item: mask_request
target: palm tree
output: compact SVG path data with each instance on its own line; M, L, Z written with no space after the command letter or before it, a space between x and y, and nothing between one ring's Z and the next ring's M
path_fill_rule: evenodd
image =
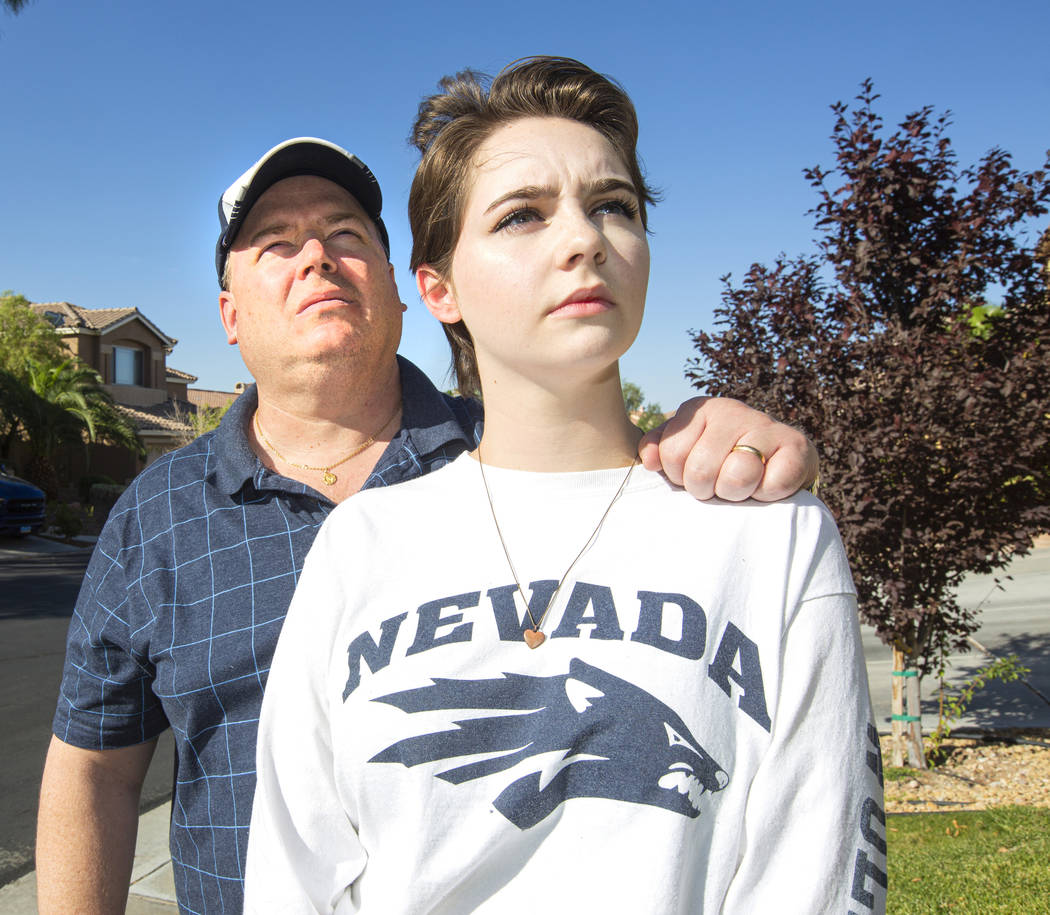
M29 361L27 368L26 387L32 396L18 395L21 427L28 440L30 451L29 474L51 497L58 492L59 482L52 458L59 446L66 443L102 441L129 448L142 456L146 454L133 426L117 409L110 396L102 386L100 377L94 370L73 358L57 363Z
M9 458L11 448L22 428L22 417L32 410L31 403L35 396L21 378L0 367L0 459Z
M28 385L39 397L69 414L75 421L69 428L82 426L90 443L96 441L96 424L91 402L94 398L93 388L99 387L100 379L95 371L86 366L75 364L71 358L55 364L30 362L28 366ZM43 433L38 440L39 445L49 450L65 438L62 428L46 428L39 430Z
M28 0L3 0L3 4L11 13L18 13L27 4Z

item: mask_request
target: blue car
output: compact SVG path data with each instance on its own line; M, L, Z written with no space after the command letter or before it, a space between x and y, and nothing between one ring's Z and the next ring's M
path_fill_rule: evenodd
M0 463L0 535L9 535L24 536L38 531L45 525L45 493L29 482L14 475L5 464Z

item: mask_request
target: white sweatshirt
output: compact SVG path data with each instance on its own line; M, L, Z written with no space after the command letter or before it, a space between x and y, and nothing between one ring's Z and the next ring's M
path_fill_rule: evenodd
M824 506L806 494L775 504L701 502L638 466L591 547L573 568L542 626L548 640L532 651L522 639L524 607L497 535L476 462L465 455L439 472L392 488L363 492L335 509L314 543L285 623L267 685L259 733L258 774L246 875L246 912L465 913L867 913L885 909L885 837L880 768L849 568L834 524ZM501 529L535 617L608 505L626 471L538 474L485 467Z

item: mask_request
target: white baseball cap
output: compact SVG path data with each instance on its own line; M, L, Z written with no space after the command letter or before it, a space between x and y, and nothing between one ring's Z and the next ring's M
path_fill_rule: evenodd
M332 181L342 187L354 197L375 225L388 258L390 253L388 232L381 218L382 196L378 182L366 164L343 148L323 139L311 137L300 137L287 140L270 149L223 193L219 201L220 234L216 247L216 270L221 281L227 255L249 211L267 189L280 180L301 175L315 175Z

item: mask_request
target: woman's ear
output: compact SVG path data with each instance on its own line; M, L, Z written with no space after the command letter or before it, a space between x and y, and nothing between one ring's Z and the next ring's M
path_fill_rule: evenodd
M416 270L415 278L421 300L434 317L444 324L454 324L460 322L462 319L451 283L444 278L428 265L424 264Z

